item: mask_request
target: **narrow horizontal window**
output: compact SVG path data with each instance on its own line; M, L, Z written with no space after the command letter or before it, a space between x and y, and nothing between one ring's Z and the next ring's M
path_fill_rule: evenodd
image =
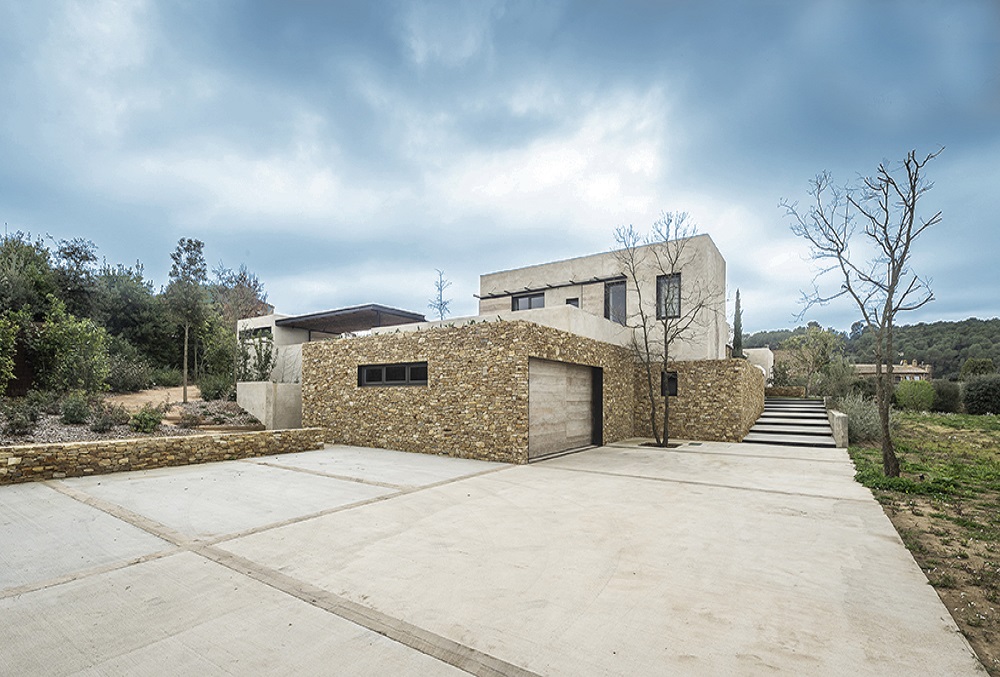
M369 386L394 386L417 385L427 385L428 377L428 367L427 362L416 362L412 363L406 363L375 365L358 365L358 385L362 387Z
M570 298L566 299L566 305L570 305L579 308L580 306L580 302L578 297L574 297L576 298Z
M512 310L516 311L540 308L544 308L544 293L535 293L516 296L512 297Z

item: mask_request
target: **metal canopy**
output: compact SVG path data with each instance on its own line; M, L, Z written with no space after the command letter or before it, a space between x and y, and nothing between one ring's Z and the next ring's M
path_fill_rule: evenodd
M334 334L362 331L377 327L392 326L426 321L425 317L419 314L376 304L367 304L357 306L283 318L276 321L276 326L302 329L318 332Z

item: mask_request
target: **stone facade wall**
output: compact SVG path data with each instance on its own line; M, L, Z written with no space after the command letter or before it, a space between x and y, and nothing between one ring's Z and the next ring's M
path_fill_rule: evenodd
M605 444L632 436L634 393L631 353L625 348L523 321L481 323L419 331L382 334L311 343L304 345L302 388L304 425L324 428L329 442L526 464L528 455L528 360L532 357L603 368L603 427ZM358 366L416 362L428 362L427 386L358 386Z
M54 444L12 446L0 448L0 484L5 484L146 469L238 459L318 449L323 446L323 430L305 429L147 438Z
M740 442L761 415L764 405L764 377L760 370L742 359L673 362L673 369L678 372L678 396L670 398L669 437L673 439ZM648 388L645 369L637 363L634 374L636 393L635 436L653 437L649 416ZM662 425L662 404L657 404L657 425ZM654 382L655 394L659 400L659 375Z

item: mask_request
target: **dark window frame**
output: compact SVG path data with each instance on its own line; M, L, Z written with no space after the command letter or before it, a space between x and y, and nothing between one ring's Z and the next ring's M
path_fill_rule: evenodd
M418 386L428 386L428 364L425 360L420 362L358 365L358 387L381 387ZM404 378L387 379L389 369L398 372L399 368L404 370Z
M627 287L625 278L605 282L604 291L604 318L625 326L627 319ZM615 289L621 289L621 305L620 314L616 314L612 312L612 294Z
M681 273L666 274L657 276L656 281L656 316L658 320L681 318ZM667 309L668 296L667 291L670 286L674 286L676 291L672 308Z
M511 302L511 311L517 311L544 308L544 292L534 292L536 293L521 294L513 296ZM519 307L520 301L527 301L527 307ZM535 301L540 301L536 306Z

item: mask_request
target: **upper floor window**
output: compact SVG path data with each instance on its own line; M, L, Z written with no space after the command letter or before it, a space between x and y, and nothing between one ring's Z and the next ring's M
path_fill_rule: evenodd
M544 293L535 293L516 296L512 297L512 310L516 311L540 308L544 308Z
M679 318L681 314L681 273L676 273L657 276L657 295L656 302L657 314L657 319Z
M362 365L358 367L358 386L390 386L413 385L427 385L428 371L427 362L372 365Z
M625 280L617 280L605 283L605 310L604 314L605 318L617 323L624 325L626 324L626 284Z

